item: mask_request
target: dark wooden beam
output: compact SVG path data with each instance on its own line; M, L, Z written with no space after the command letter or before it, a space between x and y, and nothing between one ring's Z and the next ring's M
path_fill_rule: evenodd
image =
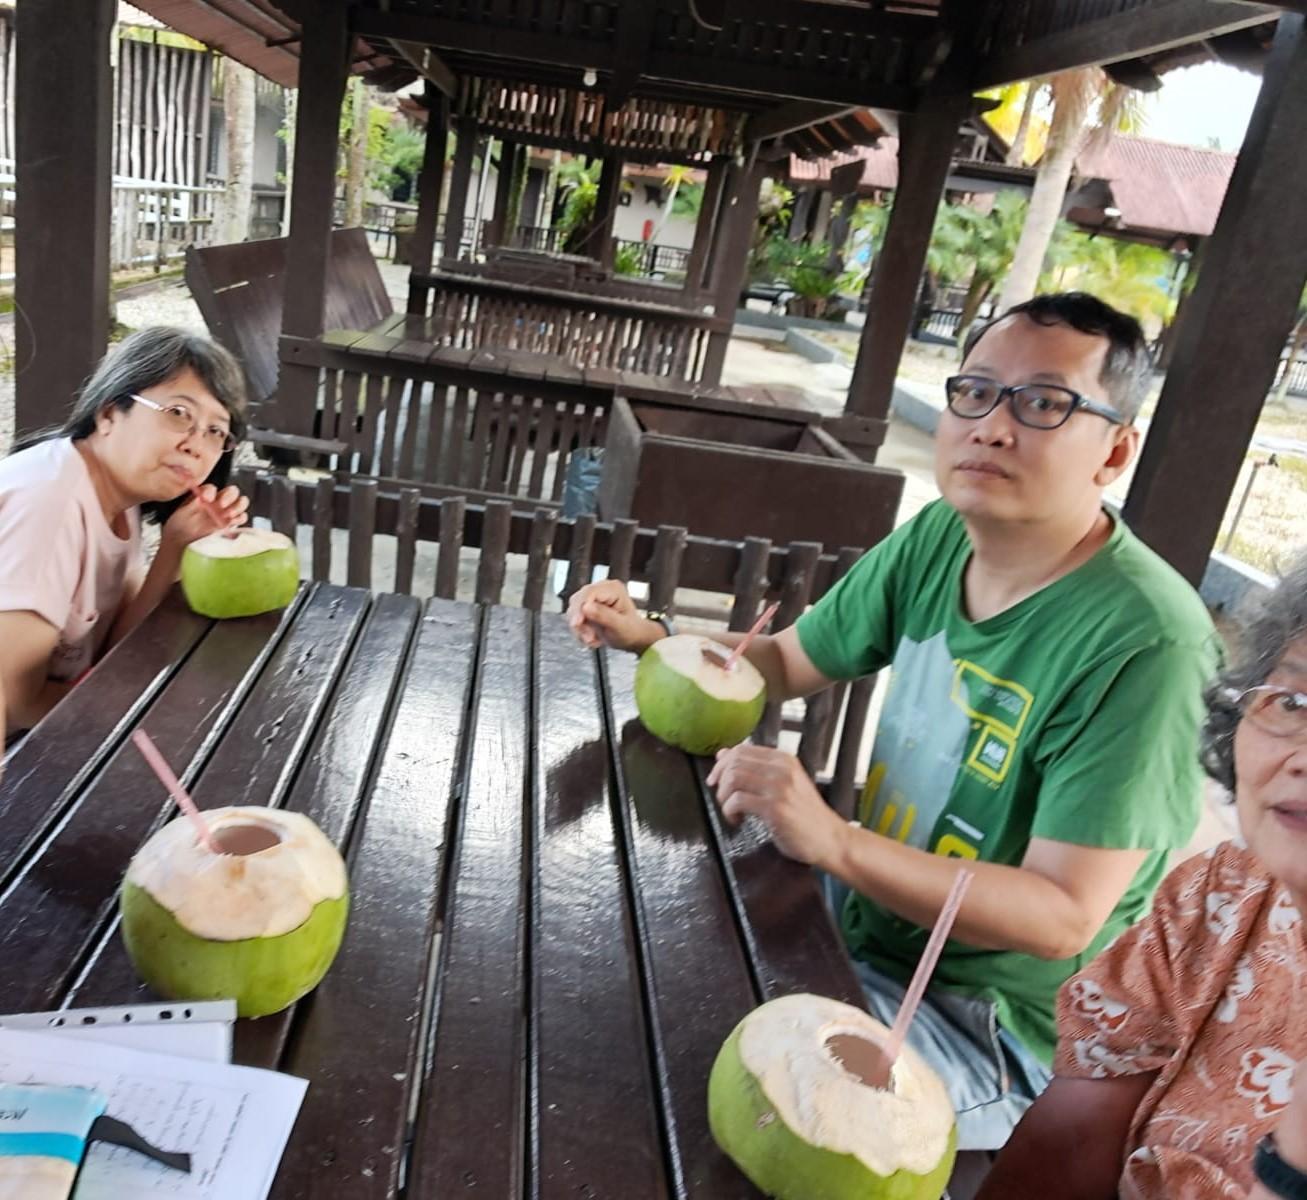
M713 56L646 50L640 69L641 78L704 89L700 103L729 105L730 94L817 100L839 105L874 106L903 112L915 107L920 89L875 78L849 80L817 68L808 71L779 67L762 59L752 62ZM494 61L506 60L518 63L514 73L529 82L532 78L530 64L546 64L551 73L563 66L581 72L589 67L611 75L617 64L618 48L616 38L603 39L542 33L418 13L350 7L351 28L361 36L416 42Z
M1201 579L1296 314L1307 270L1307 206L1302 205L1307 173L1307 18L1300 15L1282 16L1254 110L1213 234L1204 249L1202 267L1177 336L1174 355L1123 513L1135 531L1195 585Z
M352 44L342 6L327 5L320 17L305 26L301 48L300 81L297 102L293 178L282 324L282 335L316 339L324 330L326 281L330 252L340 133L340 112L349 71ZM318 379L316 371L283 364L274 398L275 418L260 417L263 423L294 434L312 434L317 405Z
M458 89L458 80L455 74L433 49L429 47L411 42L397 40L392 43L401 56L426 80L431 83L450 99L456 98Z
M712 287L715 315L725 322L724 328L710 334L701 376L702 382L713 385L720 381L734 316L744 284L757 216L759 192L771 164L755 159L742 165L732 163L719 213L716 237L718 244L713 253L712 272Z
M109 322L109 245L112 162L110 37L117 6L110 0L26 0L16 10L16 35L24 49L17 57L15 118L17 195L15 213L16 303L15 432L21 435L64 420L81 385L106 351ZM57 103L50 91L52 80L76 81L75 86L59 87Z
M857 111L857 106L840 106L802 101L792 101L756 115L745 124L744 137L746 142L763 141L778 137Z
M613 229L620 196L623 170L623 161L620 155L614 153L604 156L591 232L588 241L587 252L606 268L611 269L614 261Z
M456 147L451 172L449 193L447 202L442 252L445 259L457 260L460 254L461 242L477 138L477 128L474 122L466 118L459 118L454 121Z
M429 275L433 265L436 231L445 170L448 123L448 101L429 80L425 89L428 114L423 160L418 179L418 211L410 244L410 275ZM407 311L417 315L425 315L427 303L427 288L410 284Z
M874 461L877 447L883 442L898 366L912 323L917 294L936 215L950 169L959 125L970 109L970 94L963 92L929 96L918 112L904 116L899 155L899 181L881 250L874 266L868 308L843 418L834 427L837 436L867 460Z
M1014 47L1002 46L975 64L972 85L977 90L1084 66L1098 65L1136 57L1262 23L1278 15L1275 8L1237 2L1215 3L1210 0L1156 0L1127 13L1100 18Z
M515 167L519 148L516 143L508 140L501 140L495 183L495 194L488 236L483 236L483 245L508 245L513 231L507 229L508 210L513 188Z
M633 93L639 82L645 57L653 36L658 7L653 3L628 4L619 7L617 11L617 32L611 73L607 89L607 96L610 107L619 109Z
M729 162L726 157L715 157L709 167L689 257L687 261L685 289L688 293L702 290L705 286L714 230Z

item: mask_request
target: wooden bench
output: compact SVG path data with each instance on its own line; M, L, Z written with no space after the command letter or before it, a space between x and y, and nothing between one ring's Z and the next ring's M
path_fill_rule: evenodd
M538 612L545 608L552 563L567 562L563 599L591 579L595 566L607 567L608 577L647 584L649 607L673 612L679 588L731 597L727 628L745 631L770 599L781 601L772 629L786 628L855 564L863 551L855 546L827 552L816 542L794 542L784 547L754 536L737 542L696 536L681 528L640 529L632 519L601 523L593 515L564 520L553 507L527 508L504 499L471 498L442 489L423 491L393 480L322 478L312 482L243 467L234 478L251 500L251 513L294 539L306 527L311 541L310 578L408 594L413 592L418 544L436 545L433 595L457 599L462 550L479 550L472 599L481 604L515 604ZM871 678L832 687L805 702L803 717L786 721L779 705L769 705L758 733L759 740L775 746L783 728L799 733L798 757L814 777L822 777L834 749L833 770L823 784L832 803L847 815L852 813L860 748L875 683ZM506 588L509 555L526 558L521 590L512 593ZM347 530L345 572L333 571L333 530ZM393 575L382 571L376 538L394 537Z
M244 367L253 403L257 406L275 394L277 383L288 238L276 238L216 246L187 248L184 277L213 337L237 356ZM332 232L325 301L325 328L368 329L394 312L363 228L352 228Z

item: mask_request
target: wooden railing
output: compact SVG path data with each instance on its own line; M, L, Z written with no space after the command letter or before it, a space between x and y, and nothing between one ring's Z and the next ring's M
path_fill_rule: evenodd
M294 481L282 475L242 468L235 480L251 499L251 514L293 538L308 535L311 578L413 594L419 557L435 553L433 593L438 597L555 610L602 566L610 578L645 583L648 608L675 612L679 590L730 595L730 607L721 609L729 630L746 630L768 601L780 601L772 632L788 627L855 564L863 551L850 547L831 554L812 541L776 546L761 537L728 542L690 535L682 528L639 529L634 521L598 522L592 515L562 520L551 507L527 511L504 500L479 501L455 494L434 495L390 481L373 479ZM779 705L770 704L754 740L774 746L785 729L799 732L798 757L815 778L830 769L827 797L846 816L852 812L860 754L874 683L870 678L831 687L805 701L802 717L786 718ZM479 550L471 595L460 595L460 567L464 548ZM565 584L557 597L550 587L553 563L566 563ZM333 546L333 531L346 531L344 547ZM511 557L522 565L509 586ZM343 548L344 571L335 559ZM387 539L384 553L377 538Z
M579 368L604 367L688 380L700 379L710 333L727 328L726 322L692 309L547 287L533 287L520 278L493 278L465 273L439 272L426 276L414 276L414 282L425 283L430 291L433 345L473 349L489 347L556 355Z

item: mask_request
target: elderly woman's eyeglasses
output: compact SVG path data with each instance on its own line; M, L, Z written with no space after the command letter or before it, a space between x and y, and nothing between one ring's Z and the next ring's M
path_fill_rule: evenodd
M956 375L945 380L946 399L949 409L957 416L967 419L980 419L988 415L1006 398L1017 421L1031 428L1050 430L1061 427L1078 409L1094 414L1114 424L1124 424L1124 417L1118 411L1090 400L1074 390L1051 384L1033 384L1006 386L981 376Z
M199 423L191 409L182 404L162 405L137 394L130 394L131 399L159 413L168 427L188 437L192 436L199 430L203 443L209 450L220 454L233 450L238 442L227 427L215 424L200 429Z
M1307 739L1307 693L1270 684L1252 687L1240 693L1229 688L1226 697L1239 708L1241 716L1263 731L1274 736Z

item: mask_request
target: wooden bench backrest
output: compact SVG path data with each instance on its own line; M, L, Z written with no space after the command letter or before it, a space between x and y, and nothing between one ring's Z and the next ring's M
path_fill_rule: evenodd
M213 337L236 355L245 369L252 402L263 402L275 391L278 377L278 344L281 332L285 281L287 238L276 238L218 246L187 248L185 279ZM332 232L324 312L324 329L368 329L394 311L363 229L351 228Z
M745 631L770 599L781 601L771 631L789 626L855 564L863 551L852 546L828 553L816 542L794 542L780 547L764 537L730 541L688 534L684 528L639 529L633 520L598 522L593 515L564 520L552 506L530 512L506 499L475 499L443 489L409 487L399 481L354 477L347 482L329 476L310 483L244 466L234 479L251 500L251 516L267 518L275 529L293 538L306 525L311 530L311 578L378 590L413 594L418 543L438 546L432 594L445 599L473 599L482 604L516 603L534 611L544 610L552 563L567 563L564 599L590 580L595 565L606 566L612 579L647 581L649 609L672 611L678 588L731 595L728 628ZM827 763L838 730L842 727L828 798L845 813L851 812L861 741L871 701L874 676L838 685L808 699L802 721L785 720L778 704L769 705L755 738L774 746L783 728L801 731L799 758L815 777ZM459 595L460 556L465 547L478 549L474 595ZM505 594L509 555L527 558L521 595ZM333 571L332 530L347 530L346 572ZM393 575L382 569L374 543L377 536L394 537Z

